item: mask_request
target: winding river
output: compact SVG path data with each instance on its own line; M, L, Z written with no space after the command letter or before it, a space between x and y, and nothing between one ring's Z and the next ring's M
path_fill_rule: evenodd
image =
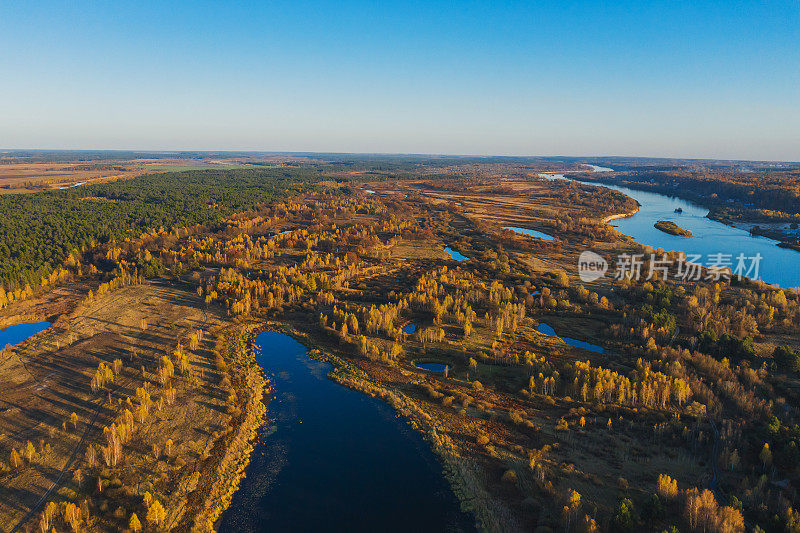
M273 398L267 411L273 425L262 428L243 480L220 524L221 532L290 531L474 531L473 521L460 510L459 504L443 475L441 465L427 443L383 402L339 385L326 377L331 366L308 358L304 345L281 333L266 331L254 340L259 347L258 362L273 381Z
M471 518L464 514L444 477L441 466L428 444L383 402L338 385L326 377L331 365L307 358L305 346L284 334L268 331L255 338L260 350L258 361L266 373L272 376L275 391L268 413L273 423L261 430L244 479L220 522L220 531L314 531L318 530L445 531L475 530ZM800 253L777 247L775 241L706 218L708 210L685 200L661 194L602 184L634 198L642 206L635 215L611 222L639 243L666 250L682 250L689 254L701 254L705 264L709 255L719 253L750 256L761 255L758 278L783 287L800 287ZM677 237L653 228L657 220L670 220L693 233L693 237ZM562 174L542 174L549 179L566 179ZM458 260L464 257L452 250L447 250ZM612 169L591 166L598 173Z
M708 209L683 199L662 194L613 185L581 181L587 184L606 187L623 193L635 199L640 205L639 211L632 216L610 221L621 232L630 236L639 243L669 251L683 250L687 255L698 254L702 256L698 263L708 265L710 254L731 254L732 268L736 267L738 254L743 254L748 258L760 254L762 259L758 262L758 279L785 288L800 288L800 252L778 247L775 240L759 236L752 236L748 231L708 219ZM693 237L683 237L671 235L654 228L654 223L660 220L674 221L679 227L692 231ZM542 174L549 179L566 179L563 174ZM612 169L587 165L597 172L606 172ZM751 266L754 261L747 260L745 270ZM681 208L681 214L674 211Z

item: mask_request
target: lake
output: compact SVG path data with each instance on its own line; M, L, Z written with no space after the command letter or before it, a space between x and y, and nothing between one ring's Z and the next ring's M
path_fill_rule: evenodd
M383 402L337 384L326 377L332 366L309 359L303 345L283 333L266 331L254 339L260 350L257 360L272 380L274 392L267 414L275 425L261 429L246 475L221 521L219 530L223 532L278 531L474 531L473 520L461 511L459 504L443 475L440 463L424 439Z

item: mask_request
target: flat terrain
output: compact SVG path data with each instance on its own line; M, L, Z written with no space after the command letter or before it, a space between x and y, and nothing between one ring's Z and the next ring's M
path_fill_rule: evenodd
M0 419L1 496L0 523L33 525L47 516L46 501L60 504L52 523L65 529L72 503L80 508L79 526L94 531L128 528L136 517L152 528L209 529L225 506L246 461L253 429L261 423L265 384L247 347L251 333L266 327L288 332L312 349L311 356L334 364L331 379L385 401L431 442L458 497L483 529L500 531L571 530L661 530L703 522L706 531L743 532L744 523L790 523L791 481L798 479L796 451L800 395L800 294L749 281L685 281L673 276L610 276L583 284L577 275L578 256L588 248L608 257L652 252L604 223L609 217L634 211L638 206L623 194L596 187L539 178L534 170L506 165L465 165L460 177L456 167L442 167L399 179L353 170L363 181L357 184L331 177L285 196L269 196L249 210L180 231L164 229L119 243L101 242L74 259L67 273L92 272L15 302L0 311L0 324L46 319L56 320L52 328L1 355L0 377L10 384ZM602 354L538 332L544 322L559 335L603 347ZM505 230L505 225L527 228L555 237L552 241ZM445 363L448 373L422 370L419 362ZM697 516L696 500L701 494L708 508ZM463 254L464 261L452 260L445 247ZM154 275L147 282L138 275L146 269Z
M39 459L33 464L2 475L0 487L0 522L6 530L23 519L45 499L69 498L79 489L73 476L76 469L86 469L84 457L87 445L104 445L103 430L125 408L124 399L135 396L135 389L149 382L153 385L151 392L155 398L158 379L153 373L155 361L172 350L193 331L213 332L222 322L219 316L205 310L193 287L160 279L122 288L78 306L68 315L61 316L52 327L16 347L3 351L0 367L4 388L0 411L0 446L6 459L11 448L23 449L27 442L34 443ZM154 494L168 494L176 491L179 478L173 472L189 467L182 463L203 458L228 419L225 397L216 389L217 380L210 348L213 338L210 332L202 345L189 352L189 365L198 382L180 384L176 402L157 411L136 431L125 453L125 468L117 469L109 482L114 490L125 490L141 495L147 490ZM115 377L114 383L93 395L88 385L99 362L111 367L115 359L122 361L122 369ZM150 443L163 447L167 439L173 439L173 455L184 457L177 463L168 456L153 458ZM35 309L37 301L24 302ZM97 483L97 479L86 479L83 483ZM173 519L177 512L175 508L169 510ZM142 330L142 319L148 323ZM138 484L126 485L138 479Z
M55 158L51 161L39 162L42 157L38 155L31 157L8 156L4 157L0 153L0 194L17 194L60 189L132 178L146 173L217 169L255 169L265 164L280 165L289 161L308 161L308 157L263 156L249 155L237 157L175 157L163 156L155 158L144 155L140 157L115 159L107 157L69 160L69 153L63 158Z
M94 183L131 177L142 174L145 170L145 165L141 162L120 161L111 163L103 162L12 163L0 165L0 194L7 194L31 192L50 189L67 188L79 184Z

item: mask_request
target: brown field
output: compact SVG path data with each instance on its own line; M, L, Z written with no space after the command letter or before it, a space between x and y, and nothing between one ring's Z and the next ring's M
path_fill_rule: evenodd
M238 168L256 168L249 163L268 161L278 163L284 162L290 158L262 156L256 157L214 159L209 158L197 159L172 159L168 158L152 159L66 161L61 162L27 163L1 162L0 167L0 194L9 194L26 193L70 187L79 184L99 183L131 178L147 173L190 170Z
M80 183L93 183L128 178L142 174L145 170L143 163L138 161L126 161L112 162L106 161L94 162L85 162L0 164L0 194L7 194L31 192L67 187Z
M148 283L125 287L74 308L69 314L62 315L52 327L14 348L3 350L0 364L4 393L0 410L0 449L5 463L10 448L22 449L28 441L35 444L39 458L35 464L0 475L0 523L5 531L26 519L33 525L39 518L30 519L29 511L41 511L44 501L73 498L78 488L73 472L85 466L84 454L87 446L104 444L102 429L124 409L123 399L134 396L134 389L149 381L154 399L158 396L158 377L152 374L154 360L172 351L191 331L202 330L207 334L199 349L190 351L190 368L198 382L180 381L176 402L157 411L137 429L126 451L124 467L115 469L112 477L104 480L110 501L139 500L146 490L167 505L168 523L176 524L182 514L190 482L197 483L197 476L213 445L230 420L224 395L220 392L211 349L223 320L214 311L206 311L193 286L156 279ZM114 359L121 359L123 368L110 388L93 395L87 385L99 362L111 365ZM17 308L22 311L45 309L60 311L47 302L67 289L59 289ZM168 438L173 440L171 453L153 457L151 443L163 447ZM122 525L106 522L104 528L115 528ZM140 319L147 319L147 329L141 329ZM77 425L70 421L71 413L77 414ZM95 478L82 483L98 483ZM18 316L29 321L31 316Z

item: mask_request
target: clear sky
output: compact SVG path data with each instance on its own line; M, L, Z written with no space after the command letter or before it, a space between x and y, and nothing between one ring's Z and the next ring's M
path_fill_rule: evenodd
M545 155L627 155L800 160L800 0L689 0L468 2L407 1L167 2L69 2L1 0L0 5L0 148L177 149Z

